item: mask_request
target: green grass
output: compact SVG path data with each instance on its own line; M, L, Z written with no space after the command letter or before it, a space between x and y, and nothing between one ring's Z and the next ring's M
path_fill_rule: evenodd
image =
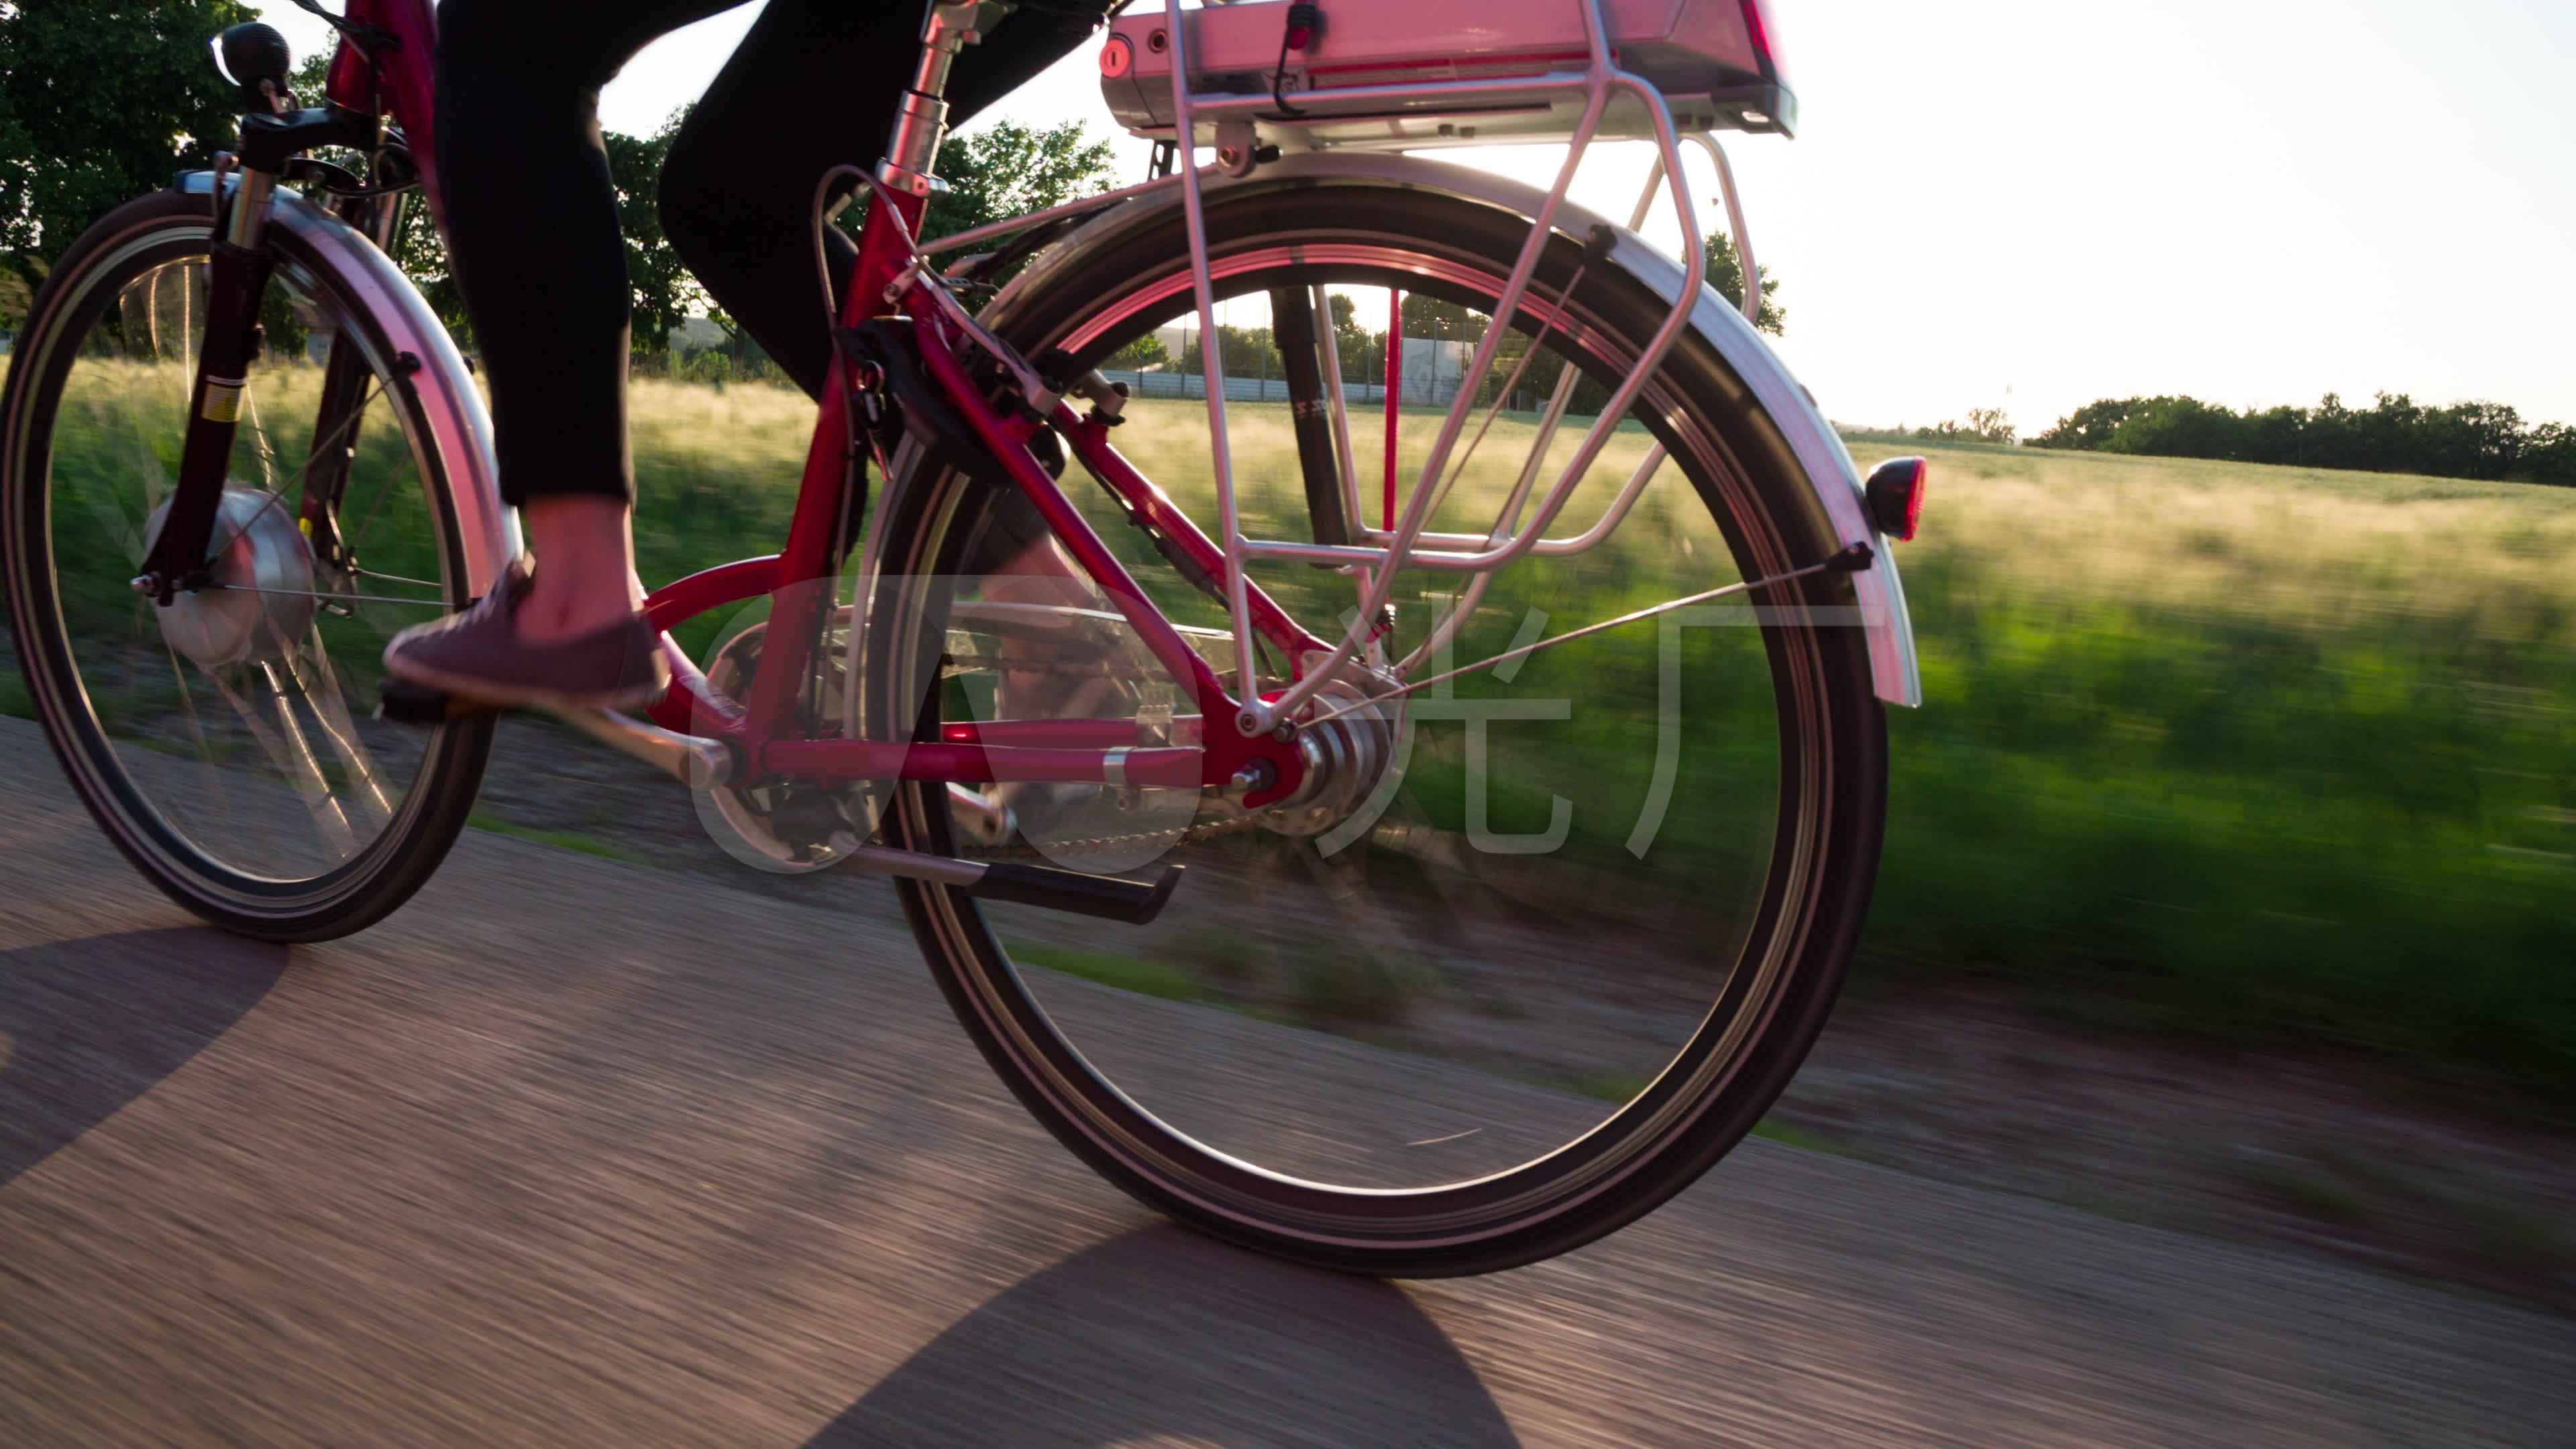
M1114 953L1079 950L1031 942L1014 942L1007 947L1014 961L1043 967L1121 990L1175 1001L1203 1001L1209 999L1208 989L1191 975L1159 962Z
M1989 447L1858 443L1859 459L1923 450L1934 460L1926 536L1900 553L1925 673L1926 709L1892 714L1889 835L1857 982L1864 987L1977 979L2071 1020L2233 1046L2332 1055L2564 1117L2576 1108L2576 619L2576 490ZM792 390L642 380L633 392L641 567L651 581L776 547L791 509L811 412ZM1566 722L1496 727L1494 830L1538 830L1558 795L1579 804L1559 855L1517 869L1541 893L1555 864L1626 870L1638 746L1655 705L1655 636L1622 630L1534 658L1510 685L1472 678L1458 692L1577 699ZM1627 527L1593 555L1504 573L1458 657L1503 644L1532 606L1560 628L1732 577L1713 524L1668 470ZM1670 883L1739 876L1759 858L1778 757L1759 690L1688 701L1683 784L1644 868ZM1198 404L1137 402L1118 444L1198 517L1209 518L1204 413ZM1301 501L1284 407L1232 408L1250 530L1294 534ZM1425 730L1407 781L1435 825L1459 825L1466 777L1455 724ZM1509 419L1487 440L1441 522L1464 529L1506 484L1529 428ZM105 485L138 434L101 394L68 474L74 491ZM1284 565L1257 575L1293 607L1327 616L1347 587L1330 573ZM1755 631L1705 628L1685 636L1691 669L1750 668ZM1623 431L1567 514L1587 521L1645 444ZM1123 559L1151 556L1078 476L1073 491ZM1184 622L1220 623L1216 610L1155 572L1147 585ZM1379 423L1354 417L1354 451L1374 456ZM398 528L379 566L418 566ZM1398 598L1410 626L1430 604L1410 586ZM701 647L724 622L710 617L680 632ZM1589 902L1533 896L1564 912ZM1405 429L1410 454L1431 429Z
M2576 1239L2555 1216L2528 1206L2527 1195L2463 1177L2448 1166L2400 1160L2337 1143L2318 1142L2293 1153L2274 1153L2232 1164L2237 1181L2260 1198L2314 1222L2361 1235L2418 1240L2464 1264L2503 1281L2528 1285L2553 1283L2576 1266Z
M1774 1117L1766 1117L1755 1125L1750 1135L1761 1139L1797 1149L1845 1157L1857 1155L1848 1146L1833 1139Z
M643 856L580 831L536 828L510 821L480 807L468 815L468 825L474 829L628 864L650 864Z

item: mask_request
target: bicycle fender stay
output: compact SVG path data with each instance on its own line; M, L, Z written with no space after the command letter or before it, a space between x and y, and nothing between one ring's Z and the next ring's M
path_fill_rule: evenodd
M1705 285L1690 318L1690 327L1745 384L1756 403L1783 436L1841 545L1868 547L1873 564L1850 575L1866 636L1874 693L1886 703L1919 707L1923 694L1909 614L1890 542L1870 523L1858 466L1813 399L1732 303ZM1536 216L1545 198L1540 190L1500 176L1410 154L1336 151L1285 156L1239 181L1211 181L1210 206L1243 188L1371 186L1430 190L1527 218ZM1170 187L1115 202L1047 251L1003 288L981 315L1003 332L1016 304L1043 291L1048 279L1100 248L1115 248L1137 227L1182 204L1179 189ZM1614 235L1608 262L1668 304L1678 299L1686 271L1676 260L1631 231L1567 200L1556 210L1555 230L1580 242L1604 226Z
M406 274L361 232L283 184L274 190L269 226L291 233L358 293L351 301L376 321L397 353L410 355L418 364L402 382L414 392L446 468L472 594L478 598L489 589L522 546L516 511L503 504L498 490L490 421L478 388L447 330ZM213 173L199 170L181 175L173 185L185 193L211 194Z

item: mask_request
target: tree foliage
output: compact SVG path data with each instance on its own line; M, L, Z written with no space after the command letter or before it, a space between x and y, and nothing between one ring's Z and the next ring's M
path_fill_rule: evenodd
M1914 429L1911 435L1916 439L1935 442L1982 442L2008 445L2014 442L2017 432L2004 409L1997 407L1979 407L1968 410L1965 420L1953 419Z
M924 239L936 239L978 226L1058 205L1108 189L1112 151L1108 140L1091 141L1081 120L1071 120L1041 129L1001 120L949 142L941 151L937 170L950 189L931 198L923 223Z
M1132 371L1147 371L1169 367L1172 361L1168 349L1158 336L1149 333L1135 339L1104 360L1100 365L1108 369Z
M637 350L658 351L665 347L670 333L685 317L710 311L713 305L705 290L687 269L663 231L656 198L662 166L687 111L676 112L651 138L603 132L611 179L615 189L629 283L633 298L632 339Z
M2491 480L2517 478L2576 487L2576 450L2567 427L2554 423L2527 428L2515 408L2477 400L2439 408L2416 405L2408 395L2382 392L2369 409L2352 409L2331 393L2314 409L2282 407L2241 412L2185 396L2101 400L2077 409L2031 442L2047 447Z
M940 170L950 189L934 198L925 217L925 236L934 237L1064 202L1107 188L1109 143L1088 139L1079 120L1041 129L1002 121L953 142L943 150ZM656 202L662 165L691 108L683 106L649 137L606 131L601 134L616 198L633 306L633 341L639 352L664 350L672 332L687 316L708 315L733 332L735 327L685 265L663 230ZM471 344L470 324L426 208L414 199L393 241L392 254L461 341ZM328 55L308 56L292 78L299 97L317 97ZM854 233L864 208L853 207L840 222Z
M0 327L24 309L28 284L101 213L162 186L183 168L208 164L214 150L230 145L238 127L234 92L212 66L206 42L226 26L255 18L239 0L17 0L0 6L0 267L16 284L0 283Z
M1707 283L1740 310L1744 299L1744 279L1740 255L1729 236L1717 235L1707 238ZM1770 267L1757 267L1762 287L1762 299L1755 325L1759 330L1776 335L1784 335L1786 313L1777 303L1779 284Z
M1271 327L1243 327L1220 323L1218 327L1220 361L1228 378L1280 377L1284 375L1284 363ZM1184 372L1200 372L1205 366L1198 330L1192 329L1184 334L1186 339L1176 368Z

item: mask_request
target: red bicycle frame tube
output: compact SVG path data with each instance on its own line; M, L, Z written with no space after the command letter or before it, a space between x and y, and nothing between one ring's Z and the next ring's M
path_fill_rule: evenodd
M334 104L371 114L391 113L404 134L434 218L444 219L435 155L433 67L436 43L436 18L432 0L348 0L346 20L375 26L394 38L397 48L372 60L342 39L326 73L325 95Z
M646 618L664 632L717 607L770 597L763 667L741 705L717 696L666 632L663 645L675 669L671 691L649 711L665 728L729 739L743 760L735 785L781 775L826 780L1109 782L1163 788L1223 786L1256 759L1269 766L1269 784L1244 798L1251 807L1282 797L1303 779L1303 763L1292 741L1244 738L1231 725L1242 704L1139 587L1026 446L1032 425L1003 419L968 376L933 305L922 305L914 332L926 372L1155 657L1200 705L1200 719L1181 717L1175 737L1203 736L1201 744L1177 745L1142 738L1137 721L1120 719L1015 720L948 725L935 743L806 736L798 699L832 608L846 483L861 461L852 456L847 361L834 353L783 552L721 565L665 585L646 599ZM338 106L392 115L404 132L435 218L443 213L434 149L435 12L431 0L350 0L347 15L395 37L395 47L370 58L344 39L327 73L326 94ZM1225 554L1177 506L1108 444L1108 428L1059 405L1051 420L1079 459L1129 509L1207 572L1222 578ZM925 199L893 188L879 188L859 237L859 255L840 306L839 323L849 327L887 311L886 294L910 265ZM1253 625L1300 672L1307 656L1329 650L1258 588L1249 591Z
M1069 443L1076 458L1139 519L1174 542L1208 578L1222 578L1225 564L1223 551L1158 487L1142 475L1109 443L1110 428L1104 423L1076 415L1069 406L1059 403L1053 418L1057 432ZM1329 650L1330 646L1299 626L1258 584L1247 584L1248 605L1254 629L1289 658L1292 676L1302 676L1305 655ZM1062 503L1062 494L1051 485L1048 490Z

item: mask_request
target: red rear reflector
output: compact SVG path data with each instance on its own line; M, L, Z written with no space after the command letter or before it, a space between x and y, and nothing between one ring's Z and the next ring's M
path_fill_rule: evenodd
M1769 14L1767 0L1742 0L1742 10L1750 43L1755 55L1763 62L1767 78L1777 84L1787 84L1775 46L1776 32Z
M1885 461L1873 469L1865 482L1865 502L1873 527L1892 540L1900 542L1913 540L1919 530L1928 466L1924 457L1905 457Z

